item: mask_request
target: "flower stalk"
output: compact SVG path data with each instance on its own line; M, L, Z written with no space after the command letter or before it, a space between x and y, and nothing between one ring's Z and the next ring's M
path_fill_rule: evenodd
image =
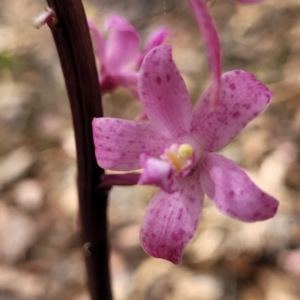
M141 173L135 172L130 172L132 173L118 174L103 174L101 177L101 183L97 186L99 187L101 192L101 188L109 188L115 185L122 186L130 186L138 184L140 179Z
M91 122L94 117L102 117L101 97L97 73L90 35L84 10L81 0L47 0L48 5L55 13L58 22L49 22L48 24L52 32L59 56L69 98L74 128L77 152L79 212L80 222L80 231L85 258L89 288L92 300L112 300L109 270L109 257L107 233L107 214L106 216L108 188L97 188L101 177L104 172L97 164L94 153L94 147L91 128Z

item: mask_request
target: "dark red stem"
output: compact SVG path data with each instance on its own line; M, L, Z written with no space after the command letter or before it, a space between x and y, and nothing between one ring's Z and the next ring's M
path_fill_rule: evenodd
M80 213L81 234L85 257L90 292L92 300L112 300L109 270L109 258L107 232L107 215L106 217L108 189L96 189L103 171L98 166L95 158L91 124L93 117L102 117L101 97L90 35L84 10L81 0L47 0L49 7L53 9L56 14L57 22L49 22L59 56L68 93L71 109L76 141L78 173L78 189Z
M103 174L101 177L101 181L99 185L98 186L100 192L102 188L109 188L116 185L121 186L130 186L138 184L141 173L127 173L125 174Z

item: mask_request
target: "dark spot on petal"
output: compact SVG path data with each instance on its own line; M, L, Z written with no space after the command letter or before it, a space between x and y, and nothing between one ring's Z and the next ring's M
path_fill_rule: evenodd
M231 190L232 191L229 191L228 195L229 197L233 197L235 194L235 192Z
M160 85L161 83L161 78L158 76L157 75L156 82L156 83Z
M176 242L180 239L179 238L178 234L174 233L173 233L171 237L174 242Z
M261 214L258 212L257 212L253 214L253 218L258 218Z
M182 217L182 213L181 213L177 216L177 220L179 220L180 221Z
M232 116L233 118L237 118L240 117L240 113L241 112L237 111L233 113Z
M251 108L251 104L247 103L246 103L242 105L245 109L250 109Z
M169 83L170 79L170 74L166 74L166 79Z
M236 88L235 84L233 83L232 82L229 86L231 90L235 90Z
M188 200L192 203L196 202L195 201L195 198L194 197L190 197L189 195Z

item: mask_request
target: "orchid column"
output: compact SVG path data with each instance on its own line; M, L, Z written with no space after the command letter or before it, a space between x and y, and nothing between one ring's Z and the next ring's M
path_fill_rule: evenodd
M57 16L48 22L54 38L59 55L69 97L73 120L76 141L78 173L77 177L80 213L80 228L87 269L90 292L93 300L111 300L112 296L110 284L108 261L107 222L106 216L107 198L108 189L97 189L103 169L99 168L95 158L91 127L93 116L102 117L101 97L90 35L84 10L80 0L47 0L49 6Z

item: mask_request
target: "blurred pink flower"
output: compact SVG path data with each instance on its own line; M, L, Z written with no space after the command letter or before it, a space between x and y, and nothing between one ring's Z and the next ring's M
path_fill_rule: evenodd
M92 21L88 21L88 23L100 63L99 79L102 93L103 92L111 91L120 86L126 87L130 89L134 96L138 96L137 89L138 71L145 55L153 48L162 44L169 35L169 30L165 28L159 28L149 37L144 50L140 51L140 35L130 23L124 18L116 14L109 16L105 26L108 32L108 36L105 40L96 26Z
M140 98L150 122L133 121L109 118L94 118L93 123L93 131L97 163L104 169L128 171L142 167L143 171L139 180L139 184L152 184L162 188L151 200L145 215L141 230L141 243L146 252L155 257L166 259L176 264L180 263L184 247L192 239L198 224L205 194L213 201L218 209L227 216L248 222L260 221L273 217L277 210L278 202L272 197L261 191L233 161L213 152L227 144L247 123L253 119L267 107L273 94L251 74L238 70L225 73L221 76L220 95L214 111L210 110L211 86L206 90L192 109L188 92L183 80L172 58L171 45L157 47L150 51L145 58L140 70L139 89Z

